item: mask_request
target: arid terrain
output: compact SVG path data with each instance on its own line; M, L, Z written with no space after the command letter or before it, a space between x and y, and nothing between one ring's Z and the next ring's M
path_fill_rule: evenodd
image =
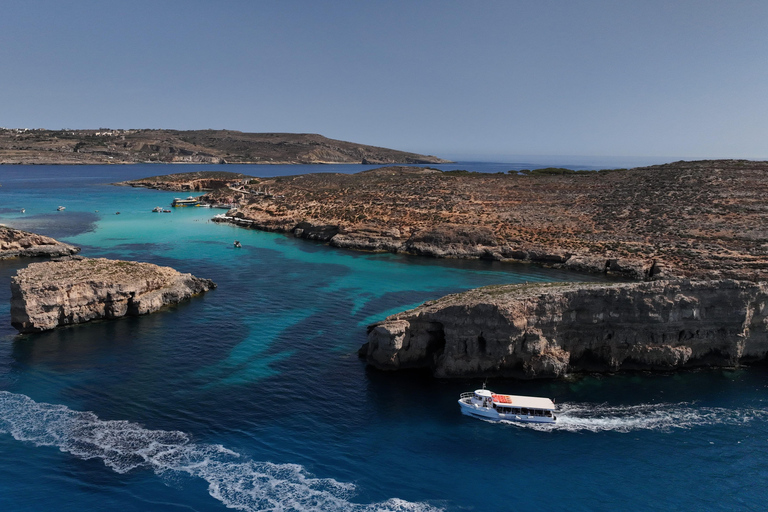
M295 164L350 163L390 164L395 163L441 163L447 161L435 157L331 139L315 134L265 133L247 133L229 130L201 130L189 131L148 129L130 130L115 130L103 128L96 130L76 130L12 129L0 128L0 164L112 164L151 163L206 163Z
M333 246L366 250L402 252L432 256L519 260L594 272L607 272L643 280L665 277L730 278L760 281L768 278L768 163L739 160L679 162L635 169L561 174L531 173L486 174L415 167L386 167L354 174L323 173L260 179L232 175L232 184L206 194L208 201L240 204L228 213L228 220L246 226L329 242ZM180 173L169 186L166 177L148 179L136 185L198 190L207 177Z

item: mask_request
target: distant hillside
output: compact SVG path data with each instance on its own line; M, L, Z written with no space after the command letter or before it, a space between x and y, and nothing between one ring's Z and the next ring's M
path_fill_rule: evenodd
M0 128L0 164L66 164L203 163L296 164L365 163L376 164L409 163L427 164L449 162L436 157L330 139L316 134L262 133L248 133L226 130L201 130L189 131L167 130L42 130L12 129Z

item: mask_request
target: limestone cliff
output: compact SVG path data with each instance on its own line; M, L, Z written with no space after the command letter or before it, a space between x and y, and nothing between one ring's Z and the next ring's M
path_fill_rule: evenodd
M638 283L595 284L591 283L492 286L445 297L412 310L394 315L368 327L368 341L359 351L369 364L382 369L429 368L439 377L494 376L524 378L559 377L572 372L644 369L661 370L700 366L732 366L766 359L768 349L768 283L729 280L711 281L674 280Z
M73 255L80 251L80 248L60 242L52 238L36 234L10 228L4 226L0 226L0 259L6 259L20 257L56 257Z
M171 268L145 263L111 260L101 258L35 263L18 271L11 281L11 319L13 327L23 333L42 331L65 325L81 323L97 319L108 319L131 315L140 315L154 312L165 305L179 302L216 286L212 281L195 277L190 274L182 274Z

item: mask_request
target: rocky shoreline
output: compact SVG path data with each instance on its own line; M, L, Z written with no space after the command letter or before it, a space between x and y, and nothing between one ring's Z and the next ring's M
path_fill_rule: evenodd
M333 247L371 252L391 252L438 258L485 259L506 262L526 262L554 268L560 268L574 271L602 274L639 280L648 280L662 277L664 269L661 263L654 260L575 254L564 251L550 251L541 248L529 249L478 243L478 238L482 236L482 232L478 233L469 226L444 226L403 238L398 230L371 230L359 229L352 231L343 230L338 225L317 225L310 222L285 222L281 219L268 218L256 219L243 217L237 210L213 217L212 221L232 224L264 231L290 234L298 238L324 242Z
M489 174L441 171L427 168L389 167L350 175L316 174L262 179L239 190L238 207L217 220L324 242L337 247L374 251L404 252L423 256L523 261L569 269L619 275L642 280L666 278L768 280L768 213L764 198L768 196L768 162L728 161L683 162L614 172L558 175ZM212 204L233 198L231 188L210 193L203 197Z
M7 259L25 257L45 257L50 258L71 256L76 254L80 251L79 247L60 242L52 238L37 234L6 227L7 226L0 226L0 260Z
M491 286L441 298L369 326L367 340L358 353L371 365L380 369L429 368L436 377L476 377L555 378L578 372L614 372L624 370L671 370L699 367L731 367L765 360L768 355L768 284L728 280L712 281L665 280L645 283L585 283Z
M152 313L167 305L177 303L216 287L212 281L181 273L171 268L145 263L102 259L75 258L70 260L34 263L18 271L11 281L11 320L13 327L22 333L40 332L62 326L87 322L100 319L108 319Z

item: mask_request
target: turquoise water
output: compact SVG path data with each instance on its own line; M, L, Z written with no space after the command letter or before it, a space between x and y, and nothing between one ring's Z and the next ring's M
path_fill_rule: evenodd
M589 376L554 382L488 381L496 391L554 397L563 409L555 427L489 423L460 415L457 394L480 386L477 380L437 380L420 372L388 373L368 369L356 355L368 323L442 295L483 285L510 282L592 279L587 276L525 266L483 262L436 260L338 250L316 243L209 222L219 210L184 208L165 214L150 212L155 205L168 206L177 193L109 186L110 182L200 167L30 167L0 166L0 223L54 236L82 247L84 256L144 260L215 280L217 290L149 316L76 326L22 337L10 327L8 279L30 261L14 260L0 262L0 345L0 510L359 510L514 510L535 507L545 510L764 510L766 498L768 426L765 396L768 381L764 368L680 373ZM262 175L308 172L304 167L241 167L225 169ZM321 170L348 172L371 167L326 165Z

